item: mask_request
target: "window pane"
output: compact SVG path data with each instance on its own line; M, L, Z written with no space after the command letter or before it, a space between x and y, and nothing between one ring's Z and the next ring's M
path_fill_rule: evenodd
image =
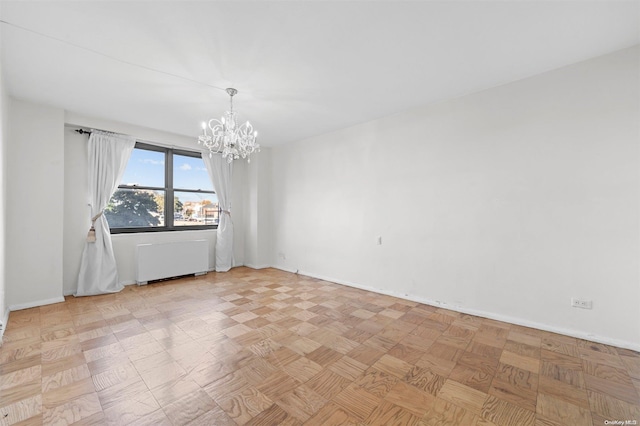
M213 187L204 163L202 158L191 157L176 154L173 158L173 187L180 189L189 189L196 190L213 191Z
M174 226L204 225L214 225L218 224L219 217L218 204L218 200L216 194L212 193L200 193L182 192L176 191L174 194L174 203L175 207L174 218Z
M118 189L112 197L104 213L109 224L110 228L151 227L164 226L163 206L164 204L164 191L157 191L130 189Z
M165 166L165 156L164 152L153 151L139 148L134 148L126 168L121 184L124 185L134 185L152 187L165 187L165 182L164 174Z

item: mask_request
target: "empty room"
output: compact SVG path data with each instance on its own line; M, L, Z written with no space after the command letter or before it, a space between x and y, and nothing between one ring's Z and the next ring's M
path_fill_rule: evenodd
M0 3L0 425L354 425L487 426L634 425L640 423L640 1L0 1Z

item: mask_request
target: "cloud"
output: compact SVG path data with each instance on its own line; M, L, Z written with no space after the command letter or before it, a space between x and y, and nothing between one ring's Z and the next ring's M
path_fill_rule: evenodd
M140 159L139 161L146 164L159 165L164 165L164 160L145 159Z
M185 163L179 167L182 170L191 170L192 168L189 164Z
M204 167L196 167L196 170L199 171L206 171L208 170Z

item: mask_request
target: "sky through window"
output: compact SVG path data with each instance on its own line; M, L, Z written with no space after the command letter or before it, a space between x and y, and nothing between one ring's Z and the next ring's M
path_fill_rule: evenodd
M154 187L164 187L164 173L165 169L164 154L165 153L135 148L132 153L120 184ZM192 157L174 154L173 175L174 182L173 187L177 189L197 189L209 191L213 191L213 187L202 158ZM200 201L203 197L196 193L180 192L180 201ZM206 194L207 198L211 199L211 194Z

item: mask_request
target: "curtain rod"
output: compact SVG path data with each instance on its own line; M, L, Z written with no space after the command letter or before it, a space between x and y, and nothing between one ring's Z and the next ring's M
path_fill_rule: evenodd
M110 131L99 129L92 129L94 128L88 129L84 128L80 127L80 128L73 130L76 132L82 135L83 134L91 135L94 131L98 131L113 134L117 134L125 136L131 136L137 139L138 141L138 138L134 136L122 133Z
M138 141L143 142L154 143L154 142L142 140L132 135L116 132L99 129L93 129L95 128L88 129L80 127L80 128L73 130L81 135L84 134L90 135L94 132L92 131L97 131L106 133L133 137Z
M136 140L136 142L146 143L147 144L180 150L187 151L198 152L202 153L202 150L197 147L192 148L190 147L178 146L164 143L155 141L144 140L132 135L126 135L129 136L133 136ZM77 126L72 127L80 127L74 130L75 132L82 135L85 134L91 136L92 130L101 131L109 133L118 133L114 132L100 129L89 129ZM120 133L119 134L125 135L127 134Z

